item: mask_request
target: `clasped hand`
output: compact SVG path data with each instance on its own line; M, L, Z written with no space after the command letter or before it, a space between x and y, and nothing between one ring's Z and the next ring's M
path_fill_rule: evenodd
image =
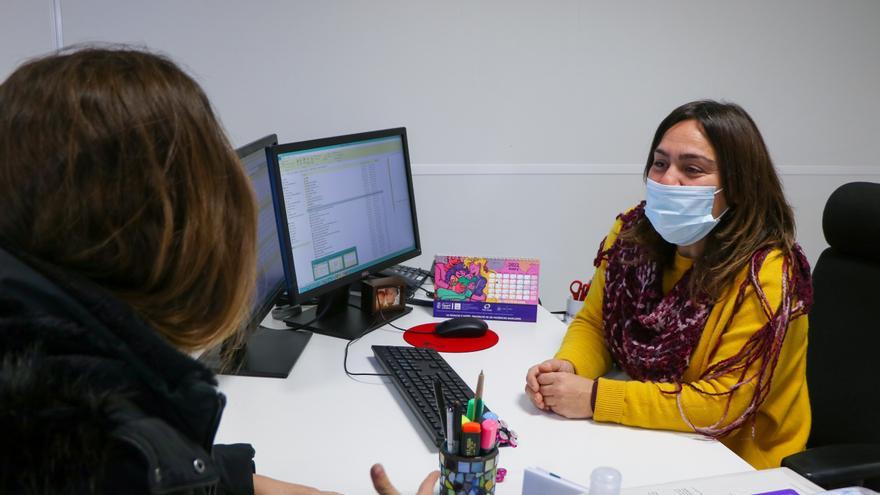
M593 380L575 374L574 366L568 360L549 359L530 368L527 373L525 391L533 404L541 410L548 410L568 418L591 418L593 414L591 403Z

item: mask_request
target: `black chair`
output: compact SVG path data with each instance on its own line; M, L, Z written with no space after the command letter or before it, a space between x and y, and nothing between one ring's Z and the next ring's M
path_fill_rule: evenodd
M823 231L829 246L820 256L813 270L814 305L810 313L807 361L807 375L813 421L806 451L784 458L782 464L825 488L861 485L876 489L880 484L880 183L855 182L842 185L830 197L823 212Z

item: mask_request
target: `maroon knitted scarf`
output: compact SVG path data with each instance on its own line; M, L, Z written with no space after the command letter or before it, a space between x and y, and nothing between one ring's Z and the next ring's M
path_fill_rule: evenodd
M683 383L682 378L712 309L712 304L707 296L690 299L687 286L692 270L688 270L665 296L662 292L662 267L650 259L644 246L619 239L605 251L603 241L594 264L598 267L602 261L606 261L603 312L606 342L615 361L633 380L675 383L682 418L696 431L717 438L726 435L754 416L769 391L772 377L789 322L807 312L812 301L809 265L800 247L796 245L791 256L784 257L782 275L782 301L778 308L771 308L757 277L770 248L759 249L752 257L747 278L738 289L733 313L739 310L747 288L751 287L761 301L767 323L751 337L736 355L711 365L698 380L710 380L728 373L737 373L738 381L729 391L711 392L702 390L697 383ZM725 413L715 424L705 427L693 426L681 407L680 394L684 385L706 395L728 395ZM754 394L743 415L724 425L734 392L747 384L754 384ZM644 202L631 211L618 217L622 222L621 231L630 228L644 217Z

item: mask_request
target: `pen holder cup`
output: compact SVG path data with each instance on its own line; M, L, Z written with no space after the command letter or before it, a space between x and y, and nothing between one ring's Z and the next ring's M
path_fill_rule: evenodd
M566 307L565 322L568 323L572 321L580 310L583 309L584 301L580 300L576 300L571 297L568 297L566 303Z
M439 482L439 495L489 495L495 493L496 475L498 455L498 447L493 449L485 455L474 457L466 457L446 452L444 445L440 452L439 457L441 476Z

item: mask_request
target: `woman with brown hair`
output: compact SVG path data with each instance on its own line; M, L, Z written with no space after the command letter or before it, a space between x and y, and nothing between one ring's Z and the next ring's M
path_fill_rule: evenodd
M247 313L255 279L255 204L250 185L200 86L168 59L138 50L87 48L60 53L23 64L0 87L0 438L4 439L0 463L0 492L150 493L320 493L313 489L254 475L251 445L212 446L225 401L211 372L185 353L216 344L238 331ZM394 493L380 466L371 471L379 493ZM427 492L437 475L426 478Z
M808 263L794 239L794 220L763 140L751 117L738 105L698 100L675 109L657 128L645 168L646 200L618 217L595 259L596 270L583 308L571 324L556 356L527 370L526 393L538 408L565 416L651 428L697 432L718 439L757 468L779 466L781 459L804 448L810 429L810 410L805 377L808 311L812 297ZM602 379L614 362L629 376L629 380Z

